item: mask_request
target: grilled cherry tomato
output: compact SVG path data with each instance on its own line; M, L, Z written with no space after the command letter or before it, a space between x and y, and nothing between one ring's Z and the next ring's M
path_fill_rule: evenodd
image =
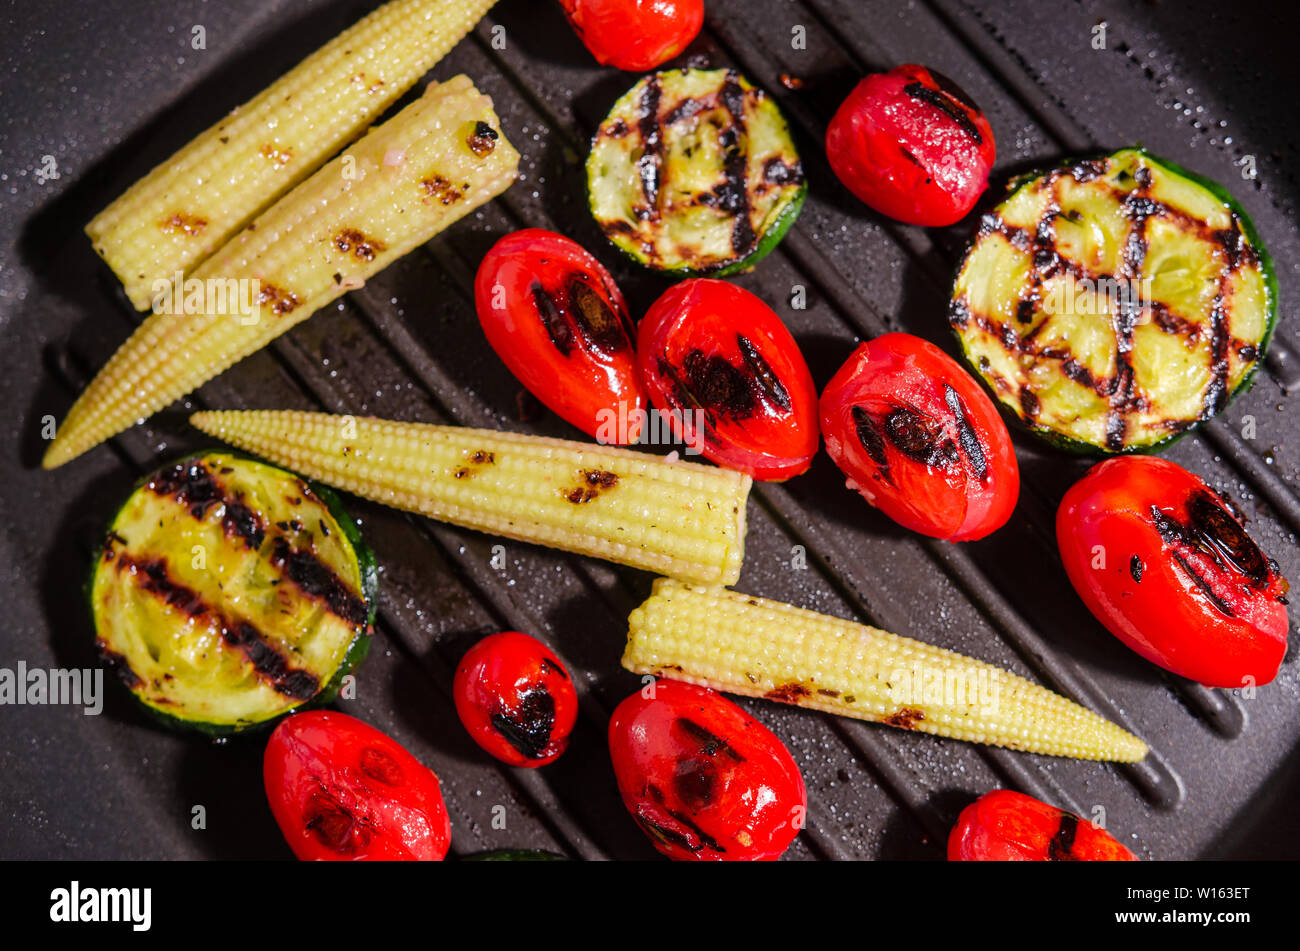
M698 34L703 24L704 10L703 0L560 0L566 17L585 45L599 63L630 71L650 70L679 54Z
M264 756L264 782L271 810L293 853L301 860L443 860L451 843L449 821L436 775L393 739L355 718L337 712L313 711L292 715L280 723L270 737Z
M1097 464L1067 492L1057 513L1056 532L1062 559L1073 586L1098 620L1125 644L1149 660L1173 672L1209 686L1230 687L1266 683L1274 679L1287 649L1287 580L1280 575L1278 565L1255 544L1225 500L1194 475L1171 461L1147 456L1125 456Z
M677 860L774 860L781 855L803 826L807 807L806 791L797 764L778 738L737 706L712 690L682 682L659 680L623 701L614 711L608 732L613 768L625 806L661 853Z
M556 760L566 748L577 716L577 694L564 667L544 645L526 633L504 632L482 639L463 657L454 676L453 692L457 714L472 737L483 749L512 766L539 767Z
M709 460L764 480L782 480L806 471L818 446L816 391L799 347L779 317L756 296L735 285L715 279L691 279L671 287L652 306L639 325L637 348L641 375L654 405L666 410L675 436L698 448Z
M821 397L821 425L828 453L866 500L905 528L952 541L975 540L989 534L1007 522L1018 498L1019 472L1010 437L994 405L978 384L947 355L925 340L907 334L891 332L860 346L829 383Z
M994 135L987 119L971 99L950 80L919 65L907 64L882 74L871 74L860 82L841 105L829 124L826 139L827 160L838 177L858 198L881 213L910 224L944 227L965 217L986 187L995 155Z
M962 811L948 839L948 860L953 861L1136 861L1134 854L1105 831L1097 828L1089 821L1023 794L1008 790L995 790L986 794Z
M490 346L528 390L566 421L602 441L635 442L638 438L646 400L637 375L633 342L635 335L622 294L605 268L590 254L565 236L540 229L524 229L502 237L484 257L477 272L475 295L477 312Z

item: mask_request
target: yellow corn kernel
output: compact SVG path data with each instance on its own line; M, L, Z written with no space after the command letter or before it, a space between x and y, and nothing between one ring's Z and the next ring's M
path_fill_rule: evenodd
M1148 749L1141 740L1086 708L1009 672L956 653L866 626L738 592L660 579L650 598L631 613L629 638L622 664L630 671L682 680L735 694L760 697L931 734L1048 755L1128 762L1143 759Z
M477 91L467 77L459 76L430 88L424 96L375 129L287 195L197 268L175 293L160 296L154 311L118 350L70 410L42 462L47 469L60 465L176 400L267 343L504 190L516 177L519 155L502 133L490 99Z
M117 275L136 309L149 309L158 281L171 281L177 271L186 275L274 202L360 134L454 46L481 18L496 0L392 0L325 45L253 99L233 111L148 174L104 210L85 228L94 246Z
M696 581L732 584L737 579L742 561L749 476L734 471L686 462L668 463L648 454L606 446L502 432L294 411L196 412L190 422L204 432L320 482L383 504L473 529Z

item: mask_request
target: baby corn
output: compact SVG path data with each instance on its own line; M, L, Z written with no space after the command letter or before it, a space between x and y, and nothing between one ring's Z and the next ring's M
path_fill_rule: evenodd
M450 50L485 14L495 0L392 0L328 43L252 100L230 113L148 174L97 216L85 229L94 246L123 283L130 301L141 311L150 307L156 282L171 280L176 272L188 273L276 200L362 132Z
M42 461L46 469L58 466L181 397L267 343L504 190L514 181L520 156L501 133L490 99L477 91L467 77L460 76L430 88L423 97L374 130L286 196L206 261L174 292L155 301L155 310L114 355L73 406Z
M684 462L668 463L644 453L598 445L501 432L292 411L196 412L190 423L206 433L318 481L377 502L477 530L587 555L694 581L730 584L738 578L742 558L750 477L730 470Z
M1148 749L1141 740L1084 707L1006 671L956 653L863 625L736 592L660 579L648 600L633 611L623 666L634 673L660 675L732 693L765 698L941 736L1049 755L1128 762L1142 760Z

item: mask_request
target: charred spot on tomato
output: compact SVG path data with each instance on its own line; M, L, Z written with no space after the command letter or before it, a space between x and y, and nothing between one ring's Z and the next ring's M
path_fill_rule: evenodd
M396 787L403 784L403 774L400 766L391 755L375 747L367 747L360 754L360 769L367 776L388 786Z
M364 818L356 816L334 796L323 788L318 788L311 793L303 813L304 828L312 833L323 846L339 854L355 855L364 850L369 843L372 835L371 823Z
M853 406L851 412L858 440L873 462L880 467L885 478L889 479L889 469L883 433L876 419L863 407Z
M1247 577L1253 586L1261 588L1266 586L1274 572L1268 559L1234 516L1224 509L1208 492L1195 493L1188 503L1188 513L1191 525L1201 543L1215 558L1216 562L1227 565L1237 572Z
M959 101L945 90L928 88L919 81L914 81L903 86L903 92L907 95L930 104L946 114L977 144L983 144L983 137L979 130Z
M384 251L386 247L383 242L368 236L356 229L350 228L344 228L334 238L334 246L343 254L350 254L358 260L369 262L373 261L377 253Z
M1141 583L1145 567L1143 561L1139 555L1135 554L1130 558L1130 572L1131 576L1136 583Z
M903 707L882 721L887 725L910 730L914 728L915 723L926 719L924 711L912 708Z
M673 781L673 788L680 800L689 808L697 811L710 805L714 801L720 784L716 766L711 760L697 756L680 759L674 768Z
M467 139L467 145L476 156L482 157L489 154L494 150L499 134L486 122L480 120L475 123L473 131Z
M544 685L536 684L520 695L517 707L513 710L501 709L491 715L490 720L492 725L520 754L529 759L538 759L545 755L555 723L555 701Z
M702 850L703 843L674 828L664 824L649 816L643 811L638 811L634 816L634 820L650 837L667 845L681 848L691 852L698 852Z
M543 657L540 662L540 668L543 674L555 674L565 681L569 680L567 673L559 663L547 657Z
M738 752L725 740L694 721L683 717L677 717L677 723L699 746L699 752L708 757L724 756L736 763L744 762L744 757Z
M1072 861L1076 858L1073 853L1073 849L1078 827L1078 818L1070 813L1062 812L1057 829L1048 845L1048 859L1054 861Z
M630 350L630 327L626 316L618 313L611 307L603 295L594 290L588 282L590 278L584 274L574 274L567 280L566 291L573 318L583 336L597 349L610 354L623 350Z
M960 396L950 384L945 384L945 403L956 419L958 434L958 442L969 463L973 472L982 480L988 476L989 468L977 436L969 420L965 405Z
M788 391L775 373L750 340L742 335L737 335L737 343L743 359L753 378L769 401L783 410L789 411L792 405Z
M899 406L885 417L884 432L889 441L909 459L932 468L950 468L958 462L958 453L955 443L943 435L944 429L939 422L908 407Z
M562 309L556 300L543 286L540 282L534 282L529 288L539 316L554 347L563 355L567 357L571 354L573 347L573 333Z

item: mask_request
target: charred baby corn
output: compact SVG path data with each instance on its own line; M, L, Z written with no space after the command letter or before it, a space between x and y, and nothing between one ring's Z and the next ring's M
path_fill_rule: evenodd
M514 181L520 156L503 135L489 98L476 90L468 78L459 76L430 88L423 97L368 134L280 201L196 269L175 295L168 296L118 350L73 406L42 461L46 469L60 465L181 397L256 350L504 190Z
M623 666L634 673L659 675L735 694L759 697L932 734L1030 752L1092 760L1138 761L1148 750L1141 740L1078 704L997 667L943 649L869 627L781 603L726 590L659 579L650 598L633 611Z
M484 430L292 411L196 412L190 422L206 433L328 485L377 502L477 530L587 555L694 581L728 584L737 580L743 554L749 476L729 470L684 462L669 463L644 453L585 443Z
M322 47L252 100L233 111L148 174L104 210L85 228L96 250L121 280L132 303L141 311L150 307L156 282L193 269L275 201L363 131L445 55L485 14L496 0L392 0Z

